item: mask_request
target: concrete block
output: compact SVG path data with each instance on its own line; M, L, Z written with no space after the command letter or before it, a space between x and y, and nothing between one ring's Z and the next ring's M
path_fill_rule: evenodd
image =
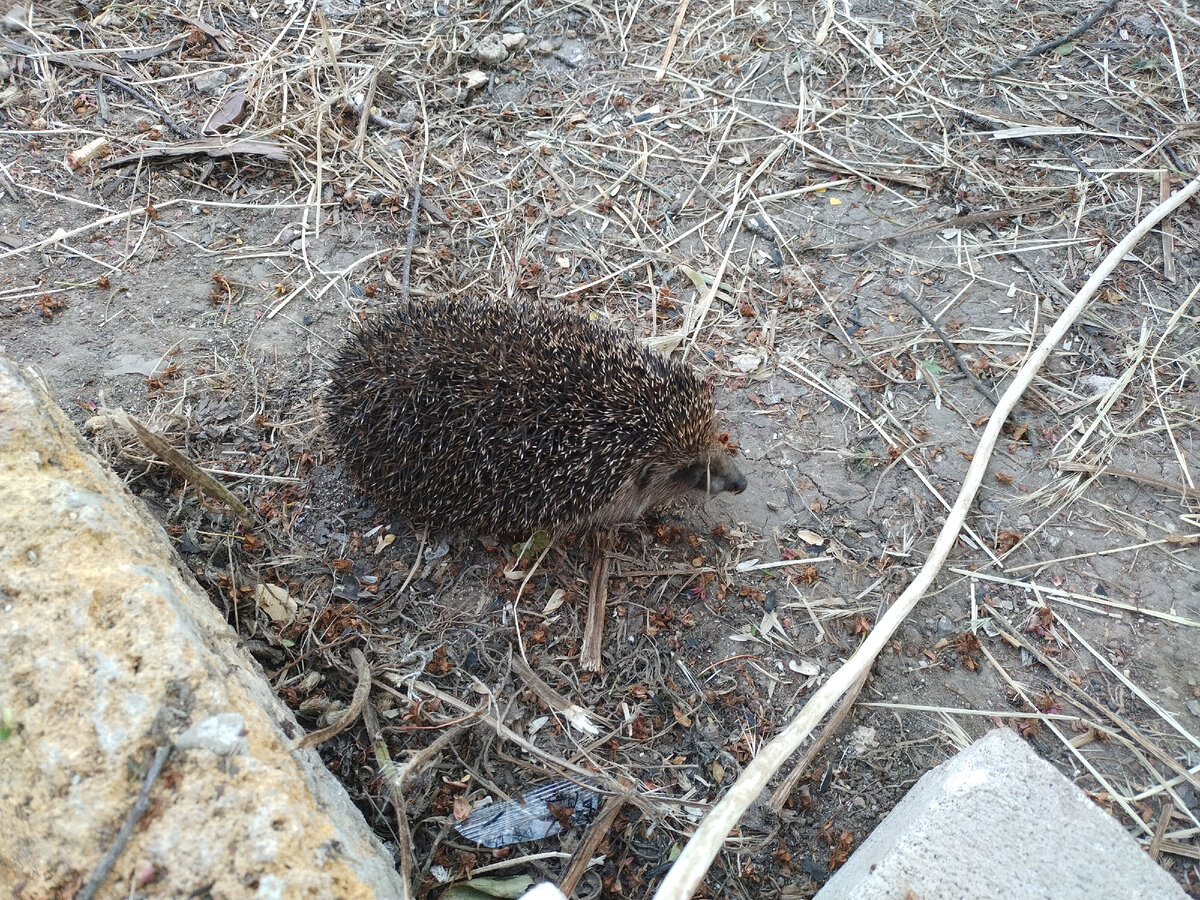
M924 776L816 895L815 900L1009 900L1188 900L1178 884L1150 858L1124 829L1044 760L1037 756L1015 732L1001 727Z

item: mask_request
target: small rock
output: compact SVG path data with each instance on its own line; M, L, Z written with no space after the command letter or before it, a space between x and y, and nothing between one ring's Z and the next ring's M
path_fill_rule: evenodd
M361 0L318 0L317 5L328 18L345 18L351 16L357 12L361 5Z
M196 90L204 94L214 94L226 85L228 81L228 74L223 70L215 70L199 74L193 78L193 84Z
M561 45L561 41L557 44L549 40L541 40L533 49L533 53L544 56L551 56Z
M1189 712L1195 717L1200 718L1200 700L1187 700L1186 706Z
M418 110L416 103L410 100L398 108L393 114L393 118L398 124L405 125L410 125L416 121Z
M879 739L875 728L868 726L857 726L851 734L849 740L851 750L857 756L862 756L869 750L879 747Z
M160 870L154 864L146 862L140 862L134 869L133 883L139 888L144 887L156 881L160 876Z
M482 86L488 82L488 78L487 74L479 70L472 70L463 74L463 91L468 92Z
M765 359L762 354L758 352L745 352L730 357L730 364L733 369L740 373L747 374L753 372L759 368Z
M24 4L19 4L12 7L0 20L0 29L12 33L27 33L29 29L29 22L30 16L28 7Z
M943 615L938 619L937 626L938 633L942 635L950 635L956 633L956 628L954 624L947 616Z
M1090 374L1081 378L1078 384L1083 395L1089 397L1106 393L1113 388L1118 379L1115 377L1096 374Z
M559 50L556 57L562 62L570 67L575 68L582 64L586 58L587 52L586 48L578 41L571 41L569 44L565 43Z
M527 37L525 33L521 32L501 34L500 39L510 54L524 47L527 42Z
M476 45L472 53L475 58L486 65L500 65L508 59L510 52L503 39L504 36L497 34L489 34L481 39Z
M1146 39L1160 39L1166 36L1166 33L1157 21L1147 14L1128 17L1124 23L1126 29L1141 38Z
M249 752L245 719L237 713L224 713L211 716L196 723L182 733L176 741L176 749L188 749L201 748L209 750L218 756L241 755Z

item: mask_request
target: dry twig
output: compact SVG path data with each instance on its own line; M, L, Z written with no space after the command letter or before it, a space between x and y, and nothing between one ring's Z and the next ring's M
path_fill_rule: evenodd
M356 667L357 681L351 703L337 722L313 732L308 733L296 743L294 749L299 750L312 748L335 736L357 721L366 707L372 682L370 667L362 651L353 647L349 653Z
M92 900L103 886L137 826L150 807L150 794L171 753L172 745L168 744L158 746L142 783L141 788L133 806L108 850L94 868L88 880L76 895L77 900Z

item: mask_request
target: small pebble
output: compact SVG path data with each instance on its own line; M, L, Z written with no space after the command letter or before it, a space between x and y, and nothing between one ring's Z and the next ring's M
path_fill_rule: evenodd
M477 44L473 52L474 57L486 65L500 65L508 59L510 52L501 35L495 34L490 34L481 39Z
M226 85L228 81L228 74L223 70L217 70L198 74L193 80L193 84L196 90L204 94L214 94Z

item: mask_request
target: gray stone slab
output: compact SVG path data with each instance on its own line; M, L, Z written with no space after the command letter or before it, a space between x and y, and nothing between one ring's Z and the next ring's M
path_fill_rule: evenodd
M1172 877L1153 862L1128 833L1008 728L993 731L922 778L816 896L815 900L964 900L1188 900Z

